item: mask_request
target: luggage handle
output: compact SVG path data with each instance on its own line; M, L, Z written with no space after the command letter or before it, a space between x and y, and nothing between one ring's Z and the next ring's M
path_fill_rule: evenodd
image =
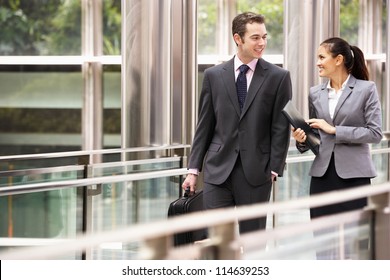
M183 197L187 198L190 197L190 187L187 187L185 190L184 195L183 193ZM192 194L195 195L197 192L196 191Z
M183 196L187 198L188 196L189 198L190 191L190 187L187 187L185 190L184 195Z

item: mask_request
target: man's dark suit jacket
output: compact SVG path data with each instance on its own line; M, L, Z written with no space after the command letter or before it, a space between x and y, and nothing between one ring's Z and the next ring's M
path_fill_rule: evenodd
M206 69L200 98L198 123L187 168L196 168L200 171L204 170L204 182L219 185L226 181L236 162L238 155L240 155L246 178L252 185L260 185L271 180L271 170L282 176L288 149L290 137L290 124L280 111L292 96L291 82L289 72L262 59L259 59L248 91L244 107L241 114L236 91L234 62L234 58L224 63Z

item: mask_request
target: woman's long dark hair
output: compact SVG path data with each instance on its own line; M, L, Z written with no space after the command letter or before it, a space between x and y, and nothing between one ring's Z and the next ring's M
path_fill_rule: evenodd
M358 79L367 80L369 79L369 75L367 67L365 63L364 53L356 46L352 46L345 40L338 37L332 37L324 41L319 45L323 46L331 53L332 57L336 57L338 55L342 55L344 58L344 64L348 72Z

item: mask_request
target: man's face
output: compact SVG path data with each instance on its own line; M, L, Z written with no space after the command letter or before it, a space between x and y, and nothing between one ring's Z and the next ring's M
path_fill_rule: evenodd
M254 59L258 59L261 58L265 50L267 43L267 33L266 29L265 24L255 23L248 23L246 26L246 32L243 38L242 38L237 34L234 35L234 39L238 46L238 51L237 55L243 63L248 63Z

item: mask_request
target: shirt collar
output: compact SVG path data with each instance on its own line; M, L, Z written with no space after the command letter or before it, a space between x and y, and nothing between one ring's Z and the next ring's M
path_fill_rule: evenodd
M238 58L237 54L234 59L234 67L235 71L238 71L239 67L243 64L245 64ZM252 61L246 64L247 65L248 65L251 70L254 71L256 67L258 60L259 59L253 59Z
M342 85L341 90L344 90L345 87L348 82L351 75L349 74L347 78ZM330 83L330 79L327 84L327 88L330 89L335 90L331 87Z

